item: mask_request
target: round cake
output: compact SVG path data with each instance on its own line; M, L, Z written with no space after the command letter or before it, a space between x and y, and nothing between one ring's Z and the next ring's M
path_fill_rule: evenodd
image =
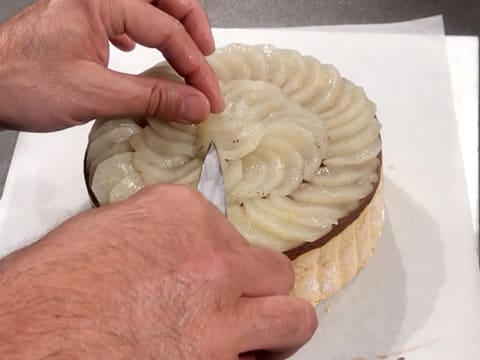
M249 243L283 252L293 261L296 279L292 293L316 304L332 295L347 284L367 262L373 253L383 225L382 170L380 128L374 103L368 99L363 89L343 78L334 67L292 50L280 49L266 45L251 46L235 44L219 50L207 58L220 83L226 106L222 113L210 115L206 121L198 125L188 125L163 121L159 119L129 119L97 120L90 134L85 161L85 169L88 188L95 204L102 205L125 199L145 186L157 183L173 183L196 187L204 155L213 140L221 157L227 201L227 218ZM147 70L146 75L184 82L166 62Z

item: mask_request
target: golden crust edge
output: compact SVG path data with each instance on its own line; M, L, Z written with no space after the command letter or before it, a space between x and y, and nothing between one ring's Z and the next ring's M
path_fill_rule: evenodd
M332 296L348 284L367 263L374 253L377 242L383 232L384 215L383 177L382 176L372 199L359 216L340 233L323 246L304 253L293 261L293 265L295 276L295 283L290 295L305 299L314 305L316 305Z

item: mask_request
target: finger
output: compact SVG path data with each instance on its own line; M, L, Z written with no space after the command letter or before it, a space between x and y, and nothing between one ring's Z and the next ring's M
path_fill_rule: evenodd
M285 352L276 352L260 351L256 351L240 355L238 359L242 360L284 360L289 358L294 355L297 351L299 349L297 349Z
M168 121L173 121L187 123L195 123L204 120L209 114L209 103L207 98L198 90L190 86L161 79L123 74L106 69L99 65L92 63L83 63L80 74L86 74L80 78L82 82L76 89L81 92L78 100L89 105L87 113L78 114L79 122L101 117L111 118L116 117L136 117L140 118L153 117Z
M124 30L133 40L146 46L159 49L164 55L167 60L182 77L184 77L187 83L203 92L209 100L212 112L219 112L223 110L224 104L217 79L202 53L179 21L165 13L157 9L153 8L150 4L139 1L132 1L124 0L125 7L123 12Z
M260 350L281 353L291 353L306 343L312 337L317 326L317 319L313 306L304 300L287 296L271 296L273 297L250 298L241 298L238 304L236 324L231 327L236 348L239 354Z
M110 41L114 46L123 51L128 52L134 50L136 45L134 41L133 41L125 34L110 38Z
M180 21L204 55L210 55L215 49L214 40L212 35L210 23L207 15L200 3L196 0L185 0L181 1L175 0L161 0L157 2L156 6Z
M240 354L239 356L239 360L256 360L260 359L254 354L256 353L248 353L244 354Z
M295 278L291 261L282 253L259 247L246 247L240 250L240 256L235 256L234 260L240 272L238 278L242 291L242 295L251 297L277 295L287 295L293 286Z

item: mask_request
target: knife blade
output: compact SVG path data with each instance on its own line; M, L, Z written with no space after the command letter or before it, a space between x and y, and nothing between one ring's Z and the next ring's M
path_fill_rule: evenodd
M222 170L220 157L216 146L214 142L211 142L209 146L205 157L202 166L199 181L196 189L201 193L221 211L226 216L226 204L224 184L224 179Z

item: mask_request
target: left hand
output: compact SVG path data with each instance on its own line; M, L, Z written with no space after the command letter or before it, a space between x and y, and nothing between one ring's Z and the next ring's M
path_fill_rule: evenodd
M167 0L157 1L141 0L39 0L19 14L0 26L0 126L33 131L52 131L83 123L98 117L106 118L132 116L139 117L160 117L166 120L189 122L200 122L211 112L221 112L224 106L218 83L204 56L214 51L214 44L206 14L197 0ZM135 42L160 50L177 72L185 78L187 84L180 84L144 76L136 76L119 73L107 69L109 57L109 40L118 47L127 51L133 49Z

